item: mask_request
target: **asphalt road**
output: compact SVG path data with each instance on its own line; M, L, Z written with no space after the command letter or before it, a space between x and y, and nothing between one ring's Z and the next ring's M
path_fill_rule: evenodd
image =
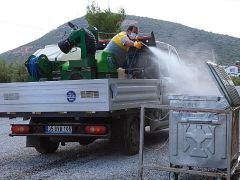
M73 179L88 180L116 180L121 179L119 180L137 179L138 167L138 155L131 156L127 156L122 153L119 146L111 144L108 140L99 140L87 146L81 146L77 143L67 143L66 146L60 146L56 153L49 155L42 155L36 152L34 148L25 148L25 137L11 137L8 135L10 131L10 123L22 123L22 120L15 120L1 119L0 122L0 180L12 179L10 180L17 179L19 180L24 179L53 180L64 179L69 180ZM168 166L168 130L165 130L158 133L145 136L144 163L147 164ZM160 180L168 179L168 173L166 172L144 170L144 179L151 180L162 179ZM202 177L182 174L178 178L182 180L203 179L210 179Z

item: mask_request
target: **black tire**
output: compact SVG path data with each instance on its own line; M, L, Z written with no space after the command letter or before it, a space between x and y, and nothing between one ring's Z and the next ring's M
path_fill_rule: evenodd
M240 180L240 176L237 174L235 175L233 175L231 179L236 180Z
M35 147L36 151L37 151L42 154L49 154L53 153L57 150L59 146L59 142L55 142L51 141L48 137L40 137L39 142L40 140L39 144L40 145Z
M123 133L124 141L124 150L125 154L130 155L134 155L138 153L139 151L139 138L140 132L139 134L140 126L140 121L138 117L139 116L133 116L129 115L129 117L126 117L125 121L124 119L124 135Z
M90 144L94 142L95 140L95 138L91 138L86 137L82 138L79 140L79 144L85 146Z
M97 46L96 39L92 32L87 29L85 29L86 34L85 35L85 39L86 43L87 53L95 56Z

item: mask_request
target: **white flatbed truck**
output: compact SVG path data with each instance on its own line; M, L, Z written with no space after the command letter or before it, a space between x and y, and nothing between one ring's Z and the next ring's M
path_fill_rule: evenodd
M0 83L0 116L12 118L21 117L24 119L30 119L29 124L11 124L11 131L10 136L26 136L26 147L33 147L39 152L43 154L55 152L60 144L64 146L66 142L78 142L82 145L86 145L91 143L98 138L109 138L123 143L124 151L130 155L138 153L139 145L139 113L141 104L146 103L155 103L162 104L162 81L159 79L94 79L90 80L75 80L53 81L28 82L10 83ZM168 120L158 121L154 121L154 117L146 120L145 125L150 127L151 131L159 130L168 127Z

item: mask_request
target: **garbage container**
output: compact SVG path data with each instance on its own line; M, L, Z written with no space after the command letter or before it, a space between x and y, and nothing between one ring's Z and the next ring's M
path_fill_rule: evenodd
M168 97L170 101L170 105L145 104L141 105L140 137L139 166L139 178L143 178L143 170L145 166L150 170L170 171L169 176L170 180L177 180L179 173L183 173L213 177L219 180L223 178L230 180L234 177L238 177L239 155L239 121L240 97L231 79L222 67L215 64L207 63L208 68L222 96L182 95L172 95ZM169 123L169 148L170 154L169 159L170 163L170 167L151 165L143 165L143 142L144 138L143 134L144 120L144 113L146 108L151 109L161 109L170 110Z
M170 106L173 107L196 108L196 112L176 111L171 111L170 116L169 137L170 163L174 166L191 166L198 167L215 168L219 168L223 169L227 168L227 144L230 143L228 139L231 133L229 128L230 118L231 118L229 114L220 114L208 112L197 112L197 108L206 109L225 109L229 108L229 105L225 98L221 97L207 96L200 96L178 95L173 96L169 96Z

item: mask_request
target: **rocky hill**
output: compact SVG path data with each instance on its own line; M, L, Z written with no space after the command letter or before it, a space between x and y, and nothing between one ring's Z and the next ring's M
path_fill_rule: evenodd
M235 38L230 36L217 34L196 29L185 26L180 24L159 20L144 17L132 16L127 16L125 20L122 25L123 30L130 24L137 24L140 28L140 32L149 33L153 31L157 40L165 42L174 46L178 51L181 58L189 59L192 61L205 60L203 61L211 60L215 59L219 64L228 65L233 64L235 61L240 60L240 38ZM65 24L64 24L46 34L42 37L34 41L12 50L4 53L0 55L0 59L8 62L19 61L23 62L29 56L38 49L43 47L48 44L58 43L57 42L64 38L64 34L66 35L70 32L70 28ZM88 26L87 22L84 17L82 17L71 21L81 27L86 27Z

